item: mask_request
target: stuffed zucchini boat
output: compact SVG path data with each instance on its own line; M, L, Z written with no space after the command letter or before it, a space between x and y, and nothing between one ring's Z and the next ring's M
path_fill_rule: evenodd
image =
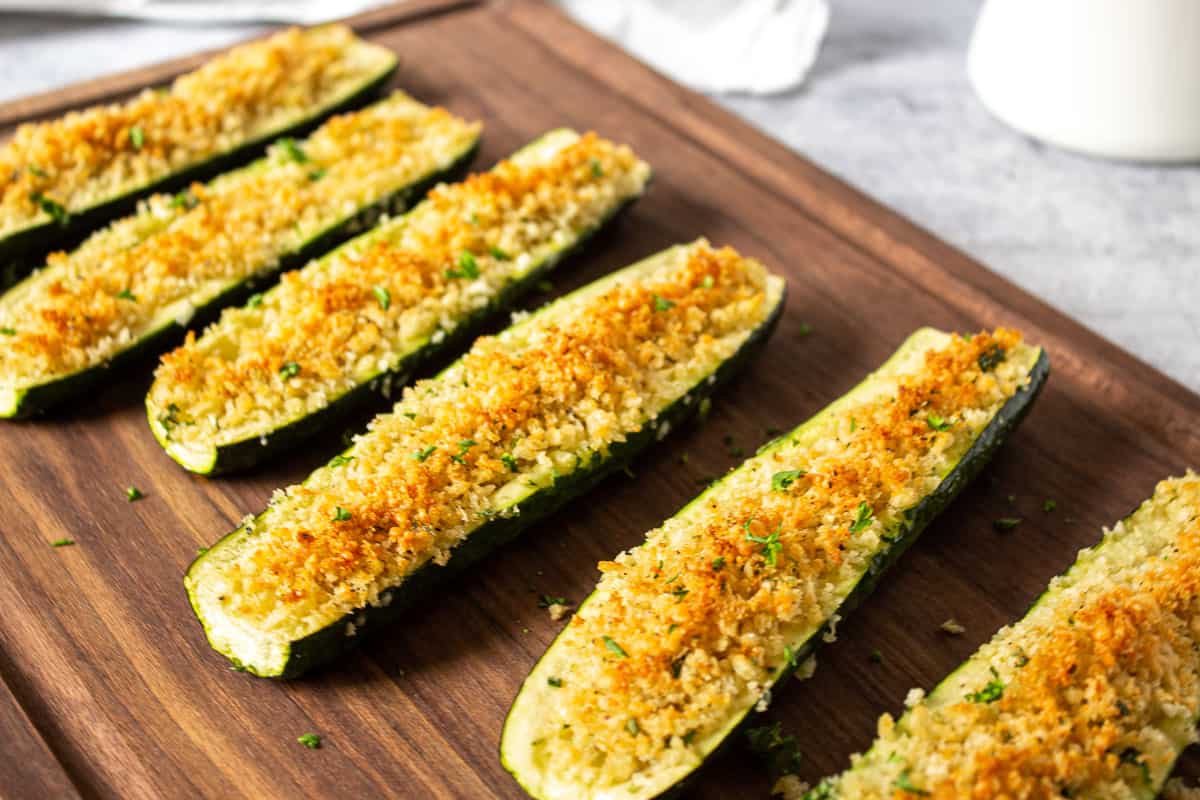
M927 696L915 689L900 720L883 715L876 743L843 774L826 780L806 796L811 800L913 797L952 798L1073 798L1077 800L1144 799L1158 797L1182 749L1196 740L1196 724L1200 714L1200 477L1189 471L1186 477L1164 480L1133 514L1115 525L1096 546L1082 551L1072 568L1054 580L1022 620L1001 630Z
M190 600L212 646L242 668L260 676L289 677L332 658L432 584L483 555L622 466L697 408L700 400L743 364L752 347L768 335L783 305L784 283L757 262L702 241L669 249L575 291L495 336L478 339L467 354L435 377L409 386L391 413L377 417L351 447L300 484L278 493L266 511L249 519L195 561L184 578Z
M385 224L292 273L249 306L227 310L216 324L165 357L147 397L147 417L155 437L174 460L195 473L210 474L248 466L318 430L332 418L404 383L420 365L469 341L491 312L507 307L644 190L651 168L626 147L561 128L544 135L489 171L457 184L440 186L409 213Z
M398 93L365 109L330 119L304 141L280 140L262 160L174 196L154 195L135 213L94 234L73 252L50 255L46 267L0 296L0 417L26 416L81 392L105 375L105 369L156 351L186 327L212 317L222 307L245 298L253 286L328 250L390 208L403 208L435 182L464 168L476 149L479 127Z
M385 84L398 64L392 52L361 40L343 25L332 25L303 30L295 29L234 48L193 72L180 76L167 89L147 89L126 103L88 108L51 121L22 125L0 149L0 265L11 264L48 251L63 249L106 221L133 212L137 199L152 190L167 191L219 173L248 159L268 141L284 134L294 135L316 124L322 117L365 101Z
M601 582L528 675L506 719L501 745L502 763L530 795L542 799L652 798L674 793L755 711L765 709L772 689L801 665L807 673L815 646L869 593L880 576L989 459L1027 411L1049 372L1045 354L1008 329L965 337L923 328L911 336L887 363L844 396L793 431L768 444L647 536L645 543L600 564Z

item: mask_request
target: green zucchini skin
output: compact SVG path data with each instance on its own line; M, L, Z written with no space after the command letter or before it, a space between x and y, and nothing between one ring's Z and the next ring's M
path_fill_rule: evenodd
M10 412L0 408L0 418L27 418L76 397L100 383L114 371L141 362L178 342L189 328L200 328L215 320L224 307L243 304L256 290L275 281L280 274L300 266L375 223L383 214L404 211L439 182L458 179L465 174L478 149L477 141L449 166L391 194L340 223L322 232L295 251L283 256L269 272L258 274L231 287L200 307L186 324L172 321L149 333L103 364L94 366L25 390Z
M1006 402L953 469L908 515L909 526L900 530L892 543L874 557L870 566L835 613L841 621L869 597L883 575L903 554L929 525L979 473L1027 414L1049 375L1049 359L1043 349L1029 374L1029 384ZM668 800L679 797L703 772L703 767L742 738L743 733L761 715L751 708L697 767L669 788L648 800ZM781 668L771 683L770 690L775 692L817 649L831 625L826 621L803 643L793 648L795 655L790 663ZM531 797L538 797L521 781L521 777L507 762L501 749L500 759L503 766ZM590 595L580 605L576 613L591 599ZM546 653L555 645L553 641Z
M673 429L695 414L702 401L737 373L773 333L786 301L786 287L773 311L747 338L736 352L713 372L698 381L692 390L604 454L593 453L587 464L560 478L521 501L519 516L495 518L474 530L455 551L447 566L426 565L417 570L398 587L391 590L392 599L388 606L372 606L346 615L322 629L292 643L286 664L278 674L262 675L233 659L235 667L263 677L290 679L336 659L360 641L362 635L346 636L346 624L353 622L358 630L395 619L426 593L512 539L541 519L585 493L610 475L622 469L657 440L656 430L666 421ZM214 551L242 533L245 528L239 527L212 546L208 552ZM202 626L205 621L189 588L189 600ZM207 553L197 558L189 568L185 580L205 557Z
M580 236L575 243L550 257L520 280L511 282L486 306L463 319L436 344L431 342L402 359L397 365L368 382L354 387L323 408L261 437L252 437L217 447L215 459L207 469L197 469L196 465L184 463L167 447L162 426L155 420L155 410L147 399L147 417L154 436L174 460L189 471L210 476L249 468L292 448L339 420L358 411L387 406L387 398L381 387L401 387L413 376L450 355L464 350L496 314L511 307L560 264L581 251L596 236L615 223L618 217L638 199L639 195L629 198L617 206L594 227Z
M399 63L393 59L390 66L338 103L320 109L292 125L245 142L231 150L167 176L160 180L70 215L65 224L51 220L19 230L0 240L0 291L6 290L38 266L48 253L70 249L81 242L92 232L116 219L133 213L141 199L155 193L178 191L197 181L204 181L246 163L265 152L267 145L278 138L302 136L314 130L326 117L360 107L379 94L392 78Z

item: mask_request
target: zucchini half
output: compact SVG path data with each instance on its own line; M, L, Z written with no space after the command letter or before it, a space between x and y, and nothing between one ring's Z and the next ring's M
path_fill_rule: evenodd
M1098 545L1081 551L1075 564L1052 583L1021 620L1001 630L924 698L915 690L900 720L884 715L875 744L842 775L827 779L806 795L809 800L977 796L1103 798L1157 798L1182 750L1195 741L1200 701L1200 477L1189 471L1185 477L1164 480L1135 512L1106 532Z
M772 689L807 661L822 639L830 640L837 621L855 608L929 523L979 471L1024 416L1049 373L1046 355L1010 330L964 338L924 328L914 333L878 371L801 426L764 446L755 456L719 480L633 549L599 566L605 576L528 675L506 719L500 748L503 766L536 799L651 798L675 794L756 710L765 710ZM972 399L977 384L985 391Z
M165 357L145 401L151 432L171 457L191 472L210 474L248 467L318 431L333 418L389 394L424 364L464 347L492 314L509 306L645 191L651 168L625 147L561 128L543 135L485 174L438 190L414 209L349 242L285 278L252 306L228 310L204 335ZM280 375L285 364L295 365L295 375Z
M246 162L277 136L301 135L316 126L324 116L361 105L384 86L397 68L397 58L388 50L359 39L344 25L328 25L305 30L293 29L234 48L162 89L147 89L124 104L92 107L54 120L22 126L0 150L0 266L7 277L0 289L22 275L48 250L64 250L107 221L134 212L138 199L153 191L174 191Z
M461 174L476 150L480 127L397 93L361 110L330 119L303 141L280 140L265 158L179 194L153 196L135 213L96 233L71 253L51 255L46 267L0 296L0 418L27 416L82 393L116 367L158 351L187 328L208 322L222 307L244 300L257 285L322 253L393 209L403 209L440 179Z
M391 414L378 416L350 448L298 485L276 495L270 507L219 541L193 563L184 580L190 601L212 646L240 668L260 676L291 677L333 658L360 638L361 631L401 612L416 596L578 496L663 436L746 361L753 347L767 338L784 304L784 282L755 261L701 241L668 249L568 294L497 335L478 339L469 352L437 376L409 386Z

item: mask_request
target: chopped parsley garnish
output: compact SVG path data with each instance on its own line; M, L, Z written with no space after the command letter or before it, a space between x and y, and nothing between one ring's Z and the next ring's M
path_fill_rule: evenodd
M51 217L57 223L64 227L69 223L70 215L63 205L39 192L33 192L28 196L32 202L39 206L41 210Z
M308 175L309 180L313 182L317 181L324 177L327 173L326 168L317 168L309 172Z
M884 659L881 651L876 648L871 650L869 654L869 660L873 663L878 664L882 664Z
M209 552L209 547L198 547L196 551L197 556L202 556Z
M260 307L263 303L264 297L262 293L255 293L248 298L247 303L247 307L252 308Z
M390 292L385 287L376 285L371 289L380 306L383 310L387 310L390 306L391 300Z
M1133 747L1127 747L1119 754L1119 763L1133 765L1139 767L1141 772L1142 778L1146 785L1152 785L1152 780L1150 770L1148 764L1138 749Z
M135 125L130 128L129 133L129 139L131 145L135 151L140 151L145 143L145 136L143 128L139 125Z
M437 450L436 446L432 445L416 452L413 457L417 462L424 462L433 452Z
M1006 353L1000 346L995 346L979 355L977 362L980 368L984 372L990 372L997 366L1006 360Z
M547 684L554 688L561 688L563 684L562 678L552 676L547 678Z
M592 175L595 177L602 177L604 173L603 167L598 159L591 159L590 163Z
M328 467L339 467L349 463L355 459L355 456L344 454L339 454L329 461Z
M513 455L507 453L500 456L500 460L510 472L516 472L518 469L518 463L516 459Z
M712 275L705 275L702 280L701 284L703 288L713 288L715 283L714 279Z
M297 163L304 163L308 161L307 155L301 147L296 143L294 139L287 137L279 140L279 144L290 159Z
M9 327L0 327L0 335L12 336L16 335L16 329Z
M460 255L458 261L458 269L450 269L446 271L446 277L451 279L462 278L474 279L479 277L479 271L478 264L473 254L468 251L463 251Z
M459 441L459 446L460 450L458 454L451 455L451 459L461 464L465 464L465 456L470 449L478 443L474 440L470 439Z
M711 411L712 405L711 398L706 396L699 401L697 413L697 422L704 422L707 418Z
M771 486L773 491L785 491L797 480L807 474L805 470L788 470L774 473L771 480Z
M1057 504L1055 500L1051 499L1046 499L1043 504L1043 511L1046 513L1050 513L1056 510Z
M51 546L57 548L61 547L72 546L76 544L75 540L68 538L61 538L51 542Z
M602 637L607 649L621 658L627 658L629 657L626 651L614 640L609 636L606 635Z
M784 775L794 775L800 773L803 756L797 745L795 736L783 734L781 723L774 722L768 725L751 728L746 733L748 749L762 760L766 766L771 780L775 781Z
M169 205L173 208L182 208L189 210L195 207L199 202L198 198L188 190L182 190L173 196Z
M640 733L640 729L636 719L634 718L629 718L626 724L625 728L631 735L636 736Z
M797 336L804 337L810 334L813 330L812 326L806 322L801 322L797 329Z
M932 430L939 431L943 431L947 430L952 426L952 422L934 413L929 413L926 418L927 424Z
M675 302L662 297L657 294L653 294L653 300L654 310L657 312L664 312L669 310L675 306Z
M319 749L321 746L321 737L314 733L305 733L297 738L297 742L310 749Z
M929 796L930 792L913 785L909 777L909 771L904 769L895 780L894 785L899 790L912 794L923 796Z
M711 566L714 571L720 571L724 566L726 562L725 557L717 557L712 560Z
M131 486L126 489L127 502L135 502L145 497L144 493L134 486Z
M29 164L26 169L34 176L43 178L47 177L47 174L42 168L35 164Z
M1009 518L1001 518L993 521L993 527L998 530L1004 531L1013 529L1019 525L1023 520L1020 518L1011 517Z
M511 255L498 246L490 246L489 251L493 258L500 261L507 261L511 259Z
M671 591L671 595L675 596L677 602L681 601L689 592L689 590L681 586Z
M856 418L852 416L850 419L850 432L853 432L857 430L858 424Z
M291 361L293 362L286 362L280 369L280 375L286 380L294 377L300 373L300 366L297 362Z
M852 533L857 533L862 531L868 527L874 520L873 512L869 505L864 501L858 505L856 518L848 529Z
M1002 698L1005 686L999 679L997 672L993 666L990 670L994 678L986 684L982 689L976 692L967 694L966 699L971 702L985 704L995 702Z
M340 506L335 506L335 512L332 518L333 521L349 521L352 517L352 513Z
M564 597L555 597L543 594L540 598L538 604L538 608L548 608L554 605L568 605L568 600Z
M120 299L130 300L128 301L136 302L137 300L136 296L127 288L126 288L116 294L115 296Z
M776 564L778 554L782 548L779 538L782 529L782 525L767 536L763 537L756 536L749 531L749 521L745 524L746 534L746 539L752 542L763 544L761 552L766 562L772 566Z

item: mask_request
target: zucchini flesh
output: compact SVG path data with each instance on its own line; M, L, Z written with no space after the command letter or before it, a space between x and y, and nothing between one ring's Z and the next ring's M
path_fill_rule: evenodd
M328 419L404 383L420 365L468 341L492 312L510 305L643 191L651 169L628 149L594 137L559 128L539 138L490 171L459 184L440 187L407 214L383 224L291 274L250 306L228 311L203 336L166 356L146 399L148 421L157 440L174 460L193 472L208 474L246 467L318 430Z
M915 692L899 721L885 714L876 743L843 774L826 780L806 796L812 800L888 798L901 794L947 797L991 797L1152 798L1159 795L1180 752L1194 740L1200 705L1200 477L1189 471L1185 477L1161 481L1150 499L1081 554L1067 573L1055 578L1023 619L1001 630L925 697Z
M162 90L148 89L124 104L92 107L51 121L25 125L0 150L0 265L7 265L8 283L32 264L32 259L50 249L62 250L105 222L134 211L138 198L152 191L171 191L218 174L247 160L275 137L303 133L326 115L361 104L384 85L397 67L396 56L386 49L363 41L340 24L292 30L234 48Z
M362 110L330 119L304 141L280 140L263 159L175 196L154 195L137 212L96 233L71 253L50 256L47 266L0 297L0 397L0 417L26 416L79 393L106 374L104 370L156 351L187 327L206 320L222 307L247 296L254 285L325 251L392 207L403 208L435 181L461 170L476 150L478 127L398 93Z
M378 417L347 451L277 497L270 507L218 542L194 562L184 580L191 602L212 646L242 668L260 676L290 677L331 658L358 640L363 627L394 614L451 571L472 562L623 465L697 408L700 400L742 365L752 347L768 335L783 305L784 283L757 262L702 241L669 249L573 292L493 337L480 338L469 352L437 376L408 387L392 413Z
M984 464L1025 413L1048 373L1046 356L1010 330L964 338L924 328L911 336L891 359L848 394L729 473L647 537L646 543L600 565L605 577L528 675L506 719L501 745L502 763L528 793L536 798L651 798L673 793L757 710L764 709L771 689L809 659L820 640L867 595L879 577Z

